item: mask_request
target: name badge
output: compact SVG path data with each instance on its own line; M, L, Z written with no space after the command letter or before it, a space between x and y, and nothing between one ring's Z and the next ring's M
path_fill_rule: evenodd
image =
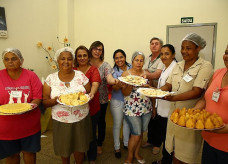
M220 92L213 92L212 96L212 100L216 102L220 101L219 100Z
M21 98L22 96L22 91L11 91L11 93L12 97L17 98Z
M191 76L187 74L187 76L186 74L183 78L186 82L190 82L193 78Z

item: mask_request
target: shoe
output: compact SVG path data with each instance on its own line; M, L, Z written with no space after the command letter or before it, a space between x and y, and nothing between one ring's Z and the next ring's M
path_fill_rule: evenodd
M143 148L152 147L152 144L151 144L147 142L144 144L140 146Z
M97 146L97 153L98 155L102 154L102 147L101 146Z
M151 163L153 164L160 164L161 161L155 161L153 162Z
M124 161L124 164L131 164L133 163L129 162Z
M96 162L95 161L91 161L88 163L92 164L96 164Z
M115 157L117 158L121 158L121 151L120 150L116 151L115 149Z
M145 164L145 160L144 159L138 160L137 158L137 162L141 164Z
M160 152L160 148L158 147L153 147L152 152L155 156L156 155Z
M128 146L124 146L124 149L127 150L128 150Z

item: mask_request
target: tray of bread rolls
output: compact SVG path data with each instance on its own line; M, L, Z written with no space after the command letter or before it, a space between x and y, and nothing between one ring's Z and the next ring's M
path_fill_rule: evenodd
M60 96L59 97L57 100L58 103L69 107L73 107L80 106L84 105L88 103L90 99L89 95L82 92L75 92L77 93L73 93L63 94Z
M180 127L196 130L211 130L220 129L224 127L225 125L221 117L216 113L211 113L205 110L206 109L201 110L197 109L189 109L183 108L181 109L175 109L170 116L170 118L171 122Z
M27 103L16 103L12 104L8 104L2 105L0 107L0 115L16 115L25 113L30 111L34 109L38 106L37 104Z

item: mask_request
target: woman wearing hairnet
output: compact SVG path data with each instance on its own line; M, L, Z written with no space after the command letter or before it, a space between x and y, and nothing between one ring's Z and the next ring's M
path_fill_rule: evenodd
M181 109L185 107L186 109L194 107L194 106L197 101L201 96L205 90L213 72L213 69L211 63L202 59L199 55L200 50L206 46L206 42L203 38L198 35L194 33L190 33L183 38L181 48L181 53L183 57L183 61L178 62L174 68L165 85L166 86L161 87L162 90L171 91L175 92L175 95L171 96L168 96L164 99L171 101L171 107L169 115L173 112L174 109L179 108ZM173 163L197 163L199 160L201 155L200 150L202 141L201 132L199 131L191 130L176 126L168 120L166 139L166 150L170 153L174 152Z
M36 152L40 151L41 148L40 143L40 132L41 128L40 123L40 116L41 116L39 108L35 108L34 110L22 114L14 115L4 115L0 114L0 159L6 158L6 163L20 163L20 152L24 153L23 154L24 163L36 164ZM22 68L23 61L24 61L23 57L21 53L18 49L12 48L8 48L3 51L2 56L3 62L6 69L0 70L0 105L16 103L31 103L39 105L41 101L42 97L42 84L37 75L33 72L26 69Z
M89 107L88 103L84 105L76 107L70 108L70 107L58 104L57 99L60 95L69 93L82 92L86 93L90 92L90 84L88 78L81 72L73 69L74 57L74 53L72 49L68 47L64 47L55 52L55 59L57 62L59 67L59 71L49 75L46 79L44 84L43 91L43 104L47 107L52 107L53 131L53 140L54 150L55 154L61 156L63 164L70 164L70 155L73 154L77 164L82 164L84 159L84 152L87 152L89 148L89 144L92 140L92 136L91 121L89 114Z

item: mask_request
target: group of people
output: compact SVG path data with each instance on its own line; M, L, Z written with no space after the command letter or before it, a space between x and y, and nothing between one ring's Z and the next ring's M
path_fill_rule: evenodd
M131 164L135 158L139 164L144 164L145 160L140 153L140 147L146 147L153 146L152 153L157 155L163 142L162 160L155 162L164 164L197 163L201 159L203 164L213 163L228 163L228 118L226 95L228 96L228 44L223 59L226 67L218 70L213 75L213 69L211 63L199 57L199 53L206 45L206 41L200 36L194 33L190 33L183 38L181 46L182 61L177 62L175 58L175 48L170 44L163 45L161 38L153 37L150 41L150 47L152 54L146 58L142 52L138 51L134 52L131 58L131 64L126 61L126 53L121 49L117 49L113 55L114 64L113 69L104 59L104 46L102 42L98 41L93 42L88 50L85 46L79 46L75 51L69 47L60 48L55 54L55 59L58 64L59 71L48 75L42 87L39 77L33 72L22 68L24 59L20 51L14 48L8 48L3 51L2 58L6 69L0 70L0 104L18 103L23 102L33 103L38 105L42 102L44 106L52 108L53 130L53 145L55 154L61 157L62 163L69 164L72 153L77 164L82 164L86 153L90 164L95 164L97 155L102 154L102 145L105 139L106 125L105 119L108 102L108 85L112 85L112 96L110 102L110 108L113 118L114 153L116 158L121 158L120 139L120 130L123 122L123 146L129 151L123 164ZM19 163L21 151L25 163L36 163L36 152L40 152L40 112L39 107L29 112L18 115L0 115L0 159L6 158L6 163ZM210 112L217 112L221 117L226 125L221 129L201 132L178 127L171 123L168 118L175 108L186 108L205 109ZM135 86L119 81L118 77L124 77L130 75L141 76L148 79L148 84L141 87L152 87L174 92L175 94L159 99L150 98L140 94L136 90L141 86ZM60 95L74 92L80 92L87 93L90 97L89 103L80 106L72 107L60 105L57 100ZM148 128L148 141L142 145L143 134ZM201 146L203 142L203 149L201 157Z

